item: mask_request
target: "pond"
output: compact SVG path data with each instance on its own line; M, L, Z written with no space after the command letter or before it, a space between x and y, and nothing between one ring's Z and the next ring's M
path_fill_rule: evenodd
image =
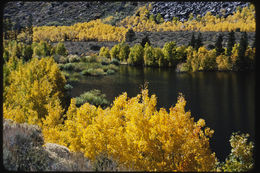
M250 140L254 141L255 135L255 72L206 72L184 73L177 73L172 69L165 69L144 67L136 67L124 65L121 65L118 73L114 75L99 77L85 77L78 82L70 83L74 87L71 92L73 97L78 96L84 92L93 89L99 89L106 95L108 100L111 102L118 96L124 92L127 92L128 97L133 97L140 93L140 88L146 81L149 82L149 94L156 94L158 103L157 108L165 107L168 111L170 107L175 105L179 93L183 94L187 102L186 111L191 110L191 115L196 122L200 117L206 121L206 125L215 131L215 132L210 142L212 149L220 160L223 161L229 153L231 148L229 142L231 134L238 131L250 134Z

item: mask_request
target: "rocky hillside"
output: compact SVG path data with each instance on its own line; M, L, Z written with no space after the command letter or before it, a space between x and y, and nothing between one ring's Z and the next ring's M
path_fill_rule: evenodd
M160 13L166 22L167 21L172 20L173 17L178 17L180 21L184 21L188 19L190 14L192 13L195 17L198 15L204 16L208 11L212 13L210 14L222 16L223 14L223 10L225 10L224 17L225 17L231 14L235 11L237 7L241 7L242 8L249 5L249 3L241 2L189 2L181 2L177 1L179 2L159 2L153 3L153 8L150 12L154 14Z
M145 2L117 1L118 2L88 1L73 2L54 1L47 2L39 1L26 2L21 1L15 1L6 3L3 10L3 18L10 18L14 22L18 22L21 26L25 26L28 22L28 18L31 14L33 22L32 20L33 26L52 25L71 25L78 22L87 22L94 19L101 18L101 19L110 16L115 16L111 24L115 24L119 21L128 16L134 15L136 10L141 6L146 4L151 3L153 7L149 14L155 14L160 13L165 21L172 20L173 17L178 17L182 21L189 19L189 15L191 12L195 16L199 15L203 16L209 11L214 15L218 15L222 16L222 9L225 9L225 16L232 14L236 9L238 7L244 7L249 5L249 3L241 2L183 2L179 1L175 2Z
M28 19L31 14L32 18L32 22L34 26L53 25L71 25L78 22L87 22L91 20L99 18L104 18L113 15L114 17L114 23L117 21L122 19L129 15L133 15L136 9L140 6L144 4L143 2L124 2L126 1L118 2L86 1L74 2L52 1L48 2L38 1L27 2L19 1L15 1L6 3L3 10L3 18L10 18L14 22L19 22L21 26L25 26L28 22Z
M111 161L108 165L103 161L95 163L91 162L80 153L70 152L69 149L64 146L52 143L48 143L44 144L43 136L39 127L34 125L30 125L26 123L21 124L15 123L12 121L3 119L3 165L6 170L11 171L76 171L98 171L102 170L111 171L115 171L117 170L114 162Z

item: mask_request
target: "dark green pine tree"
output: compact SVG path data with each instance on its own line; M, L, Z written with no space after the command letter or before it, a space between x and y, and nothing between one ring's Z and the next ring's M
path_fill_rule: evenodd
M202 46L203 46L202 40L202 36L201 33L199 33L195 43L196 43L195 46L196 51L197 50Z
M233 29L230 33L229 31L228 38L227 51L227 55L230 56L231 56L233 45L234 47L235 41L235 35Z
M28 26L27 24L29 35L29 41L28 39L29 44L32 44L33 38L33 21L31 13L28 18Z
M255 34L254 41L252 47L252 48L256 48L256 36Z
M243 70L247 68L248 63L246 58L245 55L246 50L248 46L248 40L247 33L245 32L243 32L241 36L240 43L238 50L238 58L236 63L236 67L241 70Z
M133 42L131 41L135 40L135 33L131 27L126 33L125 36L125 40L128 42Z
M12 27L12 23L10 19L8 18L4 19L3 20L3 34L5 39L9 39L8 31L10 31L13 26Z
M222 48L223 36L224 35L220 34L219 35L216 41L215 46L216 51L217 55L217 56L223 53L224 51L223 46Z
M142 47L145 47L145 45L147 42L150 46L151 44L148 36L147 35L142 39L141 43Z
M194 34L194 33L193 31L191 39L189 43L189 46L193 46L191 47L195 48L196 40Z

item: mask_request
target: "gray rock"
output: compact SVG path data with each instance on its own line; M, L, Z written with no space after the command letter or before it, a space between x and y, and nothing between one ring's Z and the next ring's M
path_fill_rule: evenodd
M153 3L153 8L150 12L150 14L154 14L161 13L165 20L166 19L173 18L171 17L178 16L182 22L188 19L190 13L193 13L194 16L200 15L203 16L209 11L214 15L218 15L217 14L221 15L220 11L222 7L223 8L227 10L226 11L225 17L226 17L231 14L236 10L237 6L239 6L242 8L249 5L249 3L243 2L157 2Z

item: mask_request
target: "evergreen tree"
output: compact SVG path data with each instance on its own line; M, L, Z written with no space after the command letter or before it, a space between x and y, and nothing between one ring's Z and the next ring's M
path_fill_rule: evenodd
M14 39L17 40L17 36L18 36L22 29L22 26L21 26L18 18L15 19L15 25L14 23L13 27L14 32L15 30Z
M135 33L131 27L126 33L125 37L125 41L130 42L132 42L135 38Z
M10 31L12 27L12 23L10 19L8 18L7 18L3 20L3 30L4 38L7 39L9 38L8 31Z
M223 47L222 46L223 38L222 34L219 34L219 35L216 41L215 46L217 56L223 53L224 51Z
M202 36L201 33L199 33L195 43L195 49L197 50L202 46L203 46L202 40Z
M156 20L157 24L163 23L164 22L163 18L159 12L156 17Z
M189 45L189 46L193 46L191 47L195 48L196 39L195 38L194 33L193 31L192 35Z
M256 48L256 36L255 34L254 41L252 47L252 48Z
M141 43L142 47L145 47L145 44L148 43L150 47L151 44L148 36L147 35L142 39Z
M247 67L247 60L245 56L245 53L247 49L248 45L248 40L247 33L245 32L243 32L241 36L240 43L238 50L238 58L236 62L236 67L241 70L246 69Z
M28 26L29 36L29 44L31 44L33 40L33 27L32 20L32 16L30 13L28 20L28 24L27 28Z
M149 17L150 22L151 21L154 21L155 23L155 18L153 14L152 13Z
M230 56L231 56L232 49L235 43L235 35L233 29L230 33L229 31L228 38L227 51L227 55Z

